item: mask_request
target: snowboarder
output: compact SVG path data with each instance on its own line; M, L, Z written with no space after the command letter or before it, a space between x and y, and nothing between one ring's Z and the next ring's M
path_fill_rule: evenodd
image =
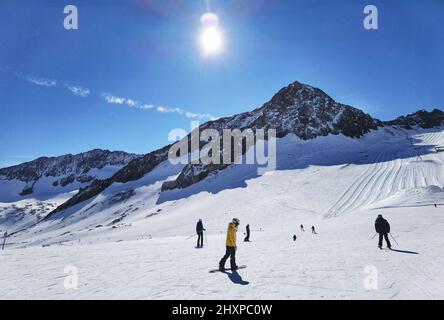
M203 233L206 229L203 226L202 219L199 219L196 226L196 232L198 236L197 243L197 248L202 248L203 246Z
M230 262L231 270L235 272L238 268L235 261L235 255L237 247L236 244L236 234L238 227L240 223L239 219L235 218L228 225L227 235L226 240L226 252L223 258L220 260L219 265L219 270L223 272L225 271L225 264L227 259L230 258Z
M247 224L246 229L246 236L244 240L244 242L249 242L250 240L249 241L250 237L250 228L249 224Z
M317 234L315 230L315 227L313 226L311 227L312 233L313 234Z
M388 235L390 232L390 225L387 220L386 220L381 216L383 215L378 215L378 216L375 222L375 229L376 231L379 235L379 240L378 247L382 250L383 238L386 240L387 248L391 249L391 244Z
M300 229L301 227L301 231L305 232L304 227L301 223Z
M295 241L297 240L297 236L295 234L293 237L294 242Z

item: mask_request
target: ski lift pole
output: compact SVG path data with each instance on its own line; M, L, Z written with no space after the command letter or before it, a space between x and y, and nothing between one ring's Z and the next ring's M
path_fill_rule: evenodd
M394 237L390 232L389 234L395 242L398 246L399 244L398 243Z
M7 236L7 232L4 233L4 238L2 246L2 250L4 250L4 248Z

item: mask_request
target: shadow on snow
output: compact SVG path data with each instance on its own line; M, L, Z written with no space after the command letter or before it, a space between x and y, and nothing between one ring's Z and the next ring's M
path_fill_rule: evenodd
M247 285L250 283L247 281L243 280L239 273L237 271L233 271L230 273L225 271L226 272L222 272L225 273L231 281L235 284L243 285Z

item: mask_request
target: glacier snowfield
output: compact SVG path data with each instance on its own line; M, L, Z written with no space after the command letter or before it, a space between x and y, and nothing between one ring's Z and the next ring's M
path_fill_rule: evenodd
M96 197L58 214L8 238L5 250L0 252L0 298L5 299L415 299L443 299L444 266L444 153L436 153L434 147L444 145L444 128L410 131L385 127L356 140L342 136L331 136L305 141L290 135L278 141L278 169L258 177L256 167L244 165L230 167L186 189L159 193L162 183L177 176L182 168L164 162L140 180L124 184L115 184ZM225 250L225 235L227 224L235 216L241 220L238 236L237 264L249 266L236 274L207 272L216 267ZM381 213L391 224L392 233L399 245L392 241L394 251L377 249L373 220ZM194 225L201 217L208 232L204 249L195 249ZM67 269L77 271L78 288L66 288ZM246 223L251 225L251 243L243 243ZM374 281L372 287L366 286L370 275ZM316 227L318 234L311 234L311 225ZM305 233L298 227L305 225Z

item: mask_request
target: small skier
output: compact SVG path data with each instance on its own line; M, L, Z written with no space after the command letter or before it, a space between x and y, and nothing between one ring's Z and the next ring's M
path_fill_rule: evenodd
M202 219L199 219L196 226L196 232L198 236L197 243L197 248L202 248L203 246L203 232L206 230L203 225Z
M301 231L305 232L304 227L301 223L300 229L301 227Z
M219 265L219 270L223 272L225 271L225 264L228 258L230 258L230 262L231 270L235 272L238 268L235 261L235 255L237 247L236 244L236 234L238 227L240 223L239 219L235 218L228 225L227 235L226 240L226 252L223 258L220 260Z
M250 242L250 228L249 224L247 224L246 229L246 236L244 240L244 242Z
M295 234L293 237L294 242L295 241L297 240L297 236Z
M435 202L434 207L437 208L437 204Z
M375 229L376 231L379 235L379 241L378 246L381 250L382 249L383 239L384 238L386 242L388 250L389 249L391 249L391 244L388 235L390 232L390 225L388 221L381 216L383 215L378 215L378 216L375 222Z
M313 226L311 227L312 233L313 234L317 234L315 230L315 227Z

